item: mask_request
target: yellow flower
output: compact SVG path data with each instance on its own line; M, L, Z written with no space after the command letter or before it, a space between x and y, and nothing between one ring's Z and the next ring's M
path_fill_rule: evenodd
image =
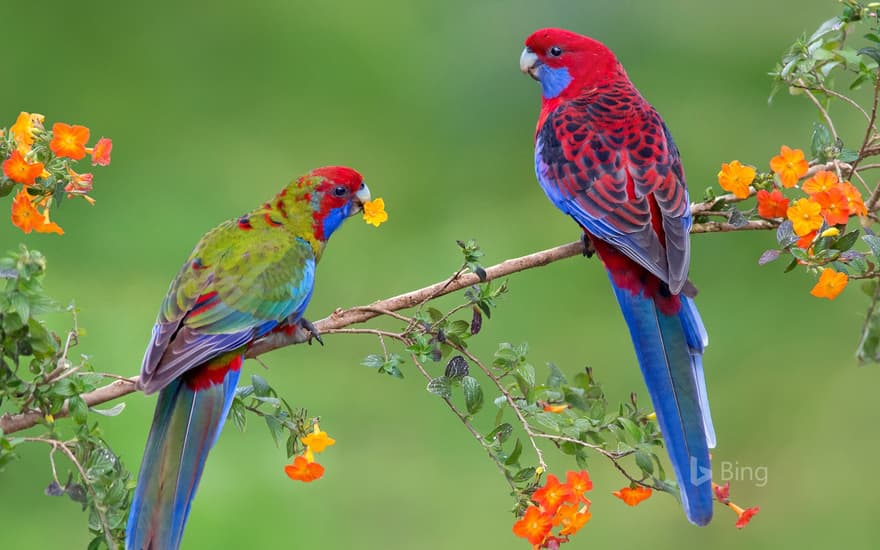
M799 236L803 236L820 228L823 222L821 214L822 207L819 203L811 199L804 198L797 201L787 209L787 218L792 221L794 232Z
M16 121L10 129L11 132L17 145L17 150L23 155L27 154L31 149L34 142L36 130L43 130L44 115L33 113L21 112Z
M365 202L363 206L364 210L363 217L366 223L370 224L377 227L388 220L388 215L384 209L385 207L383 198L375 198L377 199Z
M785 145L781 145L780 155L773 157L770 162L771 169L778 175L783 186L787 188L793 187L808 171L808 163L805 159L803 151L799 149L792 149Z
M301 439L302 443L307 446L308 451L316 453L323 452L326 448L335 444L335 439L329 437L328 434L320 429L317 423L314 426L313 433L306 436Z
M721 171L718 174L718 181L721 188L732 193L739 198L746 198L750 195L749 186L753 181L756 175L756 170L752 167L742 165L737 159L728 163L723 163Z
M831 268L824 268L816 285L811 289L810 294L819 298L825 298L832 300L838 296L844 289L848 282L848 274L838 272Z

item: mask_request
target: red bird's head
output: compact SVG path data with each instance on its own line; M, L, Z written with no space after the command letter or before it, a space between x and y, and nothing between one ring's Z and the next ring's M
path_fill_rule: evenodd
M525 41L525 47L520 58L520 67L523 72L528 74L541 83L544 101L572 99L582 92L603 83L614 80L625 74L612 51L603 44L591 38L566 30L554 28L546 28L534 32Z
M360 173L351 168L340 166L329 166L314 169L297 181L298 193L307 203L312 213L314 234L318 240L325 241L341 224L345 218L355 215L361 211L365 202L370 201L370 193Z

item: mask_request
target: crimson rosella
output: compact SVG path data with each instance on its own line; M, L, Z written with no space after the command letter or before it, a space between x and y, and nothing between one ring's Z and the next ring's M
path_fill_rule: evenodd
M318 168L291 183L270 201L243 216L222 223L202 237L171 284L161 309L144 357L139 384L146 394L159 391L158 402L143 459L126 531L127 550L173 550L179 547L188 514L209 452L216 441L231 406L245 352L251 343L273 330L311 324L302 317L312 295L316 266L332 233L339 228L344 219L359 212L370 195L361 175L351 168L337 166Z
M535 134L535 168L540 185L553 204L580 224L588 252L595 251L605 266L626 321L680 489L682 504L690 522L705 526L712 518L712 497L709 447L714 447L715 437L709 410L701 357L709 339L693 300L696 290L688 279L690 254L689 233L692 223L687 189L679 153L665 124L653 107L642 97L611 50L594 39L565 30L549 28L536 31L526 39L519 67L542 84L542 104Z

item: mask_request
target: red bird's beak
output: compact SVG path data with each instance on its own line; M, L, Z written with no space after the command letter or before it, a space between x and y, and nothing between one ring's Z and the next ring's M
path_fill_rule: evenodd
M363 204L371 200L371 195L369 189L364 182L362 183L360 189L355 193L353 202L356 206L356 208L352 210L350 215L352 216L357 214L363 210Z
M527 46L523 51L520 58L520 67L521 71L530 75L534 80L540 80L538 74L538 70L541 66L541 62L536 54Z

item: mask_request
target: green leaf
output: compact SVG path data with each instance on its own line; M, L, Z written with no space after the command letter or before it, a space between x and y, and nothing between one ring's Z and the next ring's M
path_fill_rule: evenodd
M867 243L870 248L872 253L876 258L880 259L880 237L873 235L863 235L862 240Z
M643 471L649 475L653 474L654 468L653 460L649 454L641 450L637 450L635 454L635 461L637 466Z
M371 368L378 368L382 367L385 363L385 359L383 355L375 354L370 354L359 364Z
M78 395L69 398L68 409L72 418L74 419L76 423L81 425L86 423L88 419L88 408L83 399Z
M869 47L865 47L858 50L857 55L863 55L869 57L875 61L875 62L880 63L880 50L876 47L871 46Z
M447 329L447 335L462 335L469 334L470 325L467 321L461 320L456 320L451 323Z
M825 124L818 122L814 122L812 130L811 149L812 156L818 158L825 160L825 152L827 148L831 146L833 139L830 131Z
M508 466L512 466L518 464L523 448L522 444L519 438L515 442L514 448L510 454L504 462L504 464Z
M252 386L253 386L255 395L261 397L267 397L271 395L271 388L265 379L256 374L251 375Z
M795 233L793 229L793 223L789 220L784 220L777 229L777 242L781 248L787 248L796 242L799 238Z
M559 415L555 413L545 412L541 412L533 416L535 422L552 431L559 432L560 430L560 422Z
M429 381L427 385L427 390L431 393L447 399L451 397L451 379L445 376L439 376Z
M527 396L535 384L535 370L533 366L527 363L521 363L515 367L515 372L517 381L523 396Z
M513 476L512 480L517 483L522 483L530 480L534 478L536 474L536 467L527 467L520 470Z
M509 437L513 433L513 428L511 424L507 423L502 423L486 435L486 439L491 442L496 440L500 443L504 443Z
M840 237L834 241L831 245L831 247L837 250L844 251L851 249L858 239L860 232L858 229L856 229Z
M624 417L619 417L618 422L624 429L627 434L631 437L633 442L640 442L642 439L642 431L635 422L628 418Z
M279 420L274 416L270 415L266 415L264 418L267 426L271 434L276 447L279 446L282 435L283 430L283 426Z
M554 363L551 362L547 364L549 371L546 383L547 386L556 389L560 389L562 385L567 384L567 380L564 374Z
M238 429L243 432L246 427L246 410L242 401L237 395L230 409L229 416Z
M464 376L461 381L463 391L465 399L466 406L468 413L472 415L477 413L482 407L484 400L483 392L478 381L474 377L468 376Z

